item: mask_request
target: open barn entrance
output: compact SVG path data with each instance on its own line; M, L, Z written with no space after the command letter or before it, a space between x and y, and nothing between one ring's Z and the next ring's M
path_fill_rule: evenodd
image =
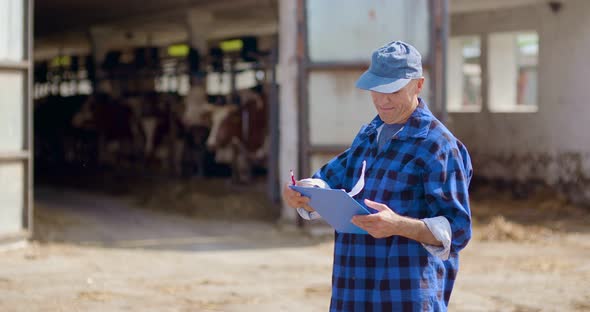
M140 203L160 209L175 210L198 216L272 219L278 217L279 209L275 208L279 195L276 170L278 153L278 112L276 74L278 13L276 1L82 1L57 0L37 2L35 10L34 115L34 162L36 187L60 192L71 189L128 196Z

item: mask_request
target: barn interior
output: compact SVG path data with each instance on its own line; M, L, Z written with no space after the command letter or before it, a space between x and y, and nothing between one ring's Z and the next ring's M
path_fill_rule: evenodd
M81 189L85 191L131 196L143 204L177 210L193 215L268 218L278 218L278 182L276 178L277 146L277 88L275 71L277 56L278 16L276 0L179 0L161 1L157 0L97 1L52 0L36 2L34 10L34 178L38 198L46 189L59 190ZM211 206L216 206L218 213L211 214Z

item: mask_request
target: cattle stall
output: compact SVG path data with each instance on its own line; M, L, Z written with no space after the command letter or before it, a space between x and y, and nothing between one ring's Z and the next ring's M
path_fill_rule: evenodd
M33 88L33 128L35 184L41 187L74 188L120 194L135 193L142 202L157 202L182 201L184 193L199 192L221 194L254 192L264 197L266 202L258 208L270 210L263 213L248 211L250 215L278 216L279 186L277 174L278 140L278 109L276 71L278 48L278 14L276 1L152 1L148 3L136 1L84 1L55 0L37 3L35 7L35 38ZM182 194L169 198L170 185L184 189Z

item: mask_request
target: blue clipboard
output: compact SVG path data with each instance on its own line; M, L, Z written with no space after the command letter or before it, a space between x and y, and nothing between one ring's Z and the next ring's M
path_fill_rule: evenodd
M356 215L366 215L371 214L367 209L350 196L344 191L340 189L327 189L315 187L311 187L295 186L293 185L289 187L305 196L310 198L309 205L321 215L337 232L359 234L368 234L366 231L351 223L352 217Z

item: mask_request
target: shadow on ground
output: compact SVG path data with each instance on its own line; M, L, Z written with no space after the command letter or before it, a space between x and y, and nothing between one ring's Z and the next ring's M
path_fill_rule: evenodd
M132 195L110 195L56 187L38 186L35 195L35 228L34 239L41 243L61 243L113 248L137 248L194 252L202 251L244 249L293 247L313 245L329 239L330 235L318 236L311 236L293 226L287 225L279 226L276 222L244 217L244 212L235 214L242 216L241 220L236 217L228 218L223 217L228 208L223 206L228 197L207 203L212 214L203 216L202 214L190 215L173 207L176 204L172 200L167 207L165 201L159 200L162 206L158 210L152 202L149 207L138 205L138 199ZM247 199L232 199L248 208ZM214 218L216 211L225 211L219 218Z

